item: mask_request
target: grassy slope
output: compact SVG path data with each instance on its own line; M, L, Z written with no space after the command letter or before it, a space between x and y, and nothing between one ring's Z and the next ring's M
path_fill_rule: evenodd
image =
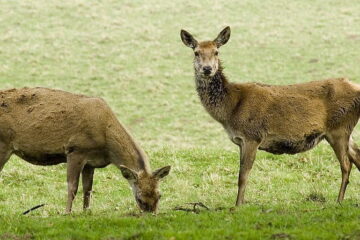
M274 84L298 83L322 78L346 76L360 83L360 36L360 4L355 1L309 1L262 1L258 0L217 2L175 1L105 1L65 1L2 1L0 11L0 88L28 86L46 86L103 97L107 100L122 121L133 133L150 156L153 168L168 164L174 166L171 174L162 184L163 196L160 216L138 216L133 198L127 185L114 166L96 171L92 213L81 213L81 191L75 203L75 213L71 216L62 215L66 197L65 166L45 167L33 166L13 157L5 167L0 177L0 239L21 237L45 239L52 237L62 239L108 238L131 239L200 239L230 239L242 236L250 238L285 238L289 235L296 238L359 238L359 195L360 175L357 171L353 172L344 204L340 207L335 201L340 182L340 171L337 162L327 144L322 144L313 151L293 156L275 156L260 151L251 175L246 197L250 204L235 210L231 209L235 200L238 163L238 150L227 138L221 127L207 115L200 105L193 86L192 53L180 42L179 31L183 27L200 39L214 38L220 29L228 24L233 28L230 42L220 50L229 79L240 82L253 81ZM211 210L196 214L172 211L175 206L194 201L203 201ZM39 203L48 204L26 217L20 217L19 213ZM308 200L310 194L323 197L325 202ZM355 138L359 143L360 135L356 133Z

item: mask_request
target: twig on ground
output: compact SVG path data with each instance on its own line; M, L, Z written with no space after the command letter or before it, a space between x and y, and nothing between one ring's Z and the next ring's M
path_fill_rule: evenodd
M38 205L22 213L22 215L25 215L32 211L44 206L45 206L45 204L41 204L39 205Z
M208 207L201 202L195 202L191 203L187 203L187 204L192 205L194 206L191 208L186 208L181 206L177 206L173 209L175 210L182 211L191 212L198 213L196 214L200 213L200 209L198 207L197 209L197 205L199 207L205 208L207 210L211 210Z

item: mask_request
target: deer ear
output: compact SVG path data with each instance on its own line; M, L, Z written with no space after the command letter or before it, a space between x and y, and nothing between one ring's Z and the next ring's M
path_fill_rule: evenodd
M125 179L130 180L137 180L138 178L138 174L133 170L123 165L120 165L120 169L122 174Z
M219 34L214 41L218 48L223 45L227 43L230 37L231 31L229 26L228 26L222 30Z
M185 45L193 49L195 49L196 48L198 44L197 40L195 40L195 38L188 32L184 30L181 30L180 35L182 40Z
M160 168L156 170L153 172L153 176L159 179L160 179L168 175L170 171L171 167L172 166L166 166L161 168Z

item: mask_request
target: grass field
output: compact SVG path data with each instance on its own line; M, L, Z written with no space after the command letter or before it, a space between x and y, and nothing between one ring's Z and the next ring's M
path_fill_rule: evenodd
M66 166L40 167L31 165L13 156L0 174L0 239L132 239L360 239L360 172L353 170L343 205L336 204L341 176L339 165L329 146L324 142L312 151L292 156L286 155L276 156L260 151L251 174L246 194L247 205L234 209L239 161L238 148L229 141L221 126L208 116L198 100L194 86L191 50L184 46L179 37L180 28L186 29L199 39L213 39L222 28L228 25L233 29L229 44L221 48L221 57L226 68L225 72L231 81L240 82L254 81L270 84L290 84L328 78L345 76L360 84L360 2L352 0L303 0L287 1L283 0L205 1L130 1L41 0L14 1L0 1L0 85L2 89L27 86L44 86L90 95L103 97L149 155L153 169L170 164L173 172L160 184L163 194L159 215L139 214L129 186L114 166L96 170L91 212L82 213L82 191L78 193L73 214L65 216L66 190ZM211 209L196 213L173 210L178 206L186 206L187 202L202 202ZM43 202L45 206L25 216L19 215L24 211ZM360 144L359 127L353 137Z

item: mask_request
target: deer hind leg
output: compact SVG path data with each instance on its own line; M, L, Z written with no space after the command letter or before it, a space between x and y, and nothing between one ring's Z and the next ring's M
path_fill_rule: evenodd
M81 173L85 164L86 160L86 158L84 154L77 152L72 152L67 155L67 173L68 195L68 200L67 202L66 213L70 213L72 208L72 203L76 195L78 189L80 173Z
M12 153L11 149L10 148L7 144L0 142L0 172L1 172L4 166L9 159Z
M255 142L243 142L242 146L240 148L240 168L238 180L238 193L236 202L236 206L238 206L244 203L244 199L245 189L247 184L248 176L253 165L256 156L256 152L259 145L259 143Z
M352 166L351 157L349 149L349 136L345 134L340 135L336 134L337 135L329 136L327 139L333 149L340 164L342 176L342 179L337 201L340 203L344 198L345 193L347 186L349 182L349 178Z
M90 206L91 193L92 189L93 181L94 168L88 165L85 165L84 169L82 171L82 176L83 194L84 194L83 201L83 209L85 210L89 208Z

